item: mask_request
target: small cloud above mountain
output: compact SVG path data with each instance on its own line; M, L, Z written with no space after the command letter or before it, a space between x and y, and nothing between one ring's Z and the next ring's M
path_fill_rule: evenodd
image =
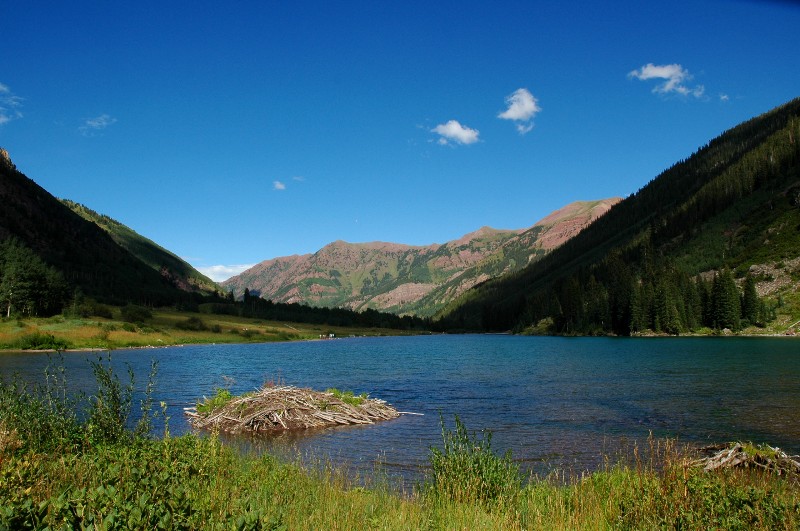
M533 129L533 119L537 113L541 111L538 101L527 88L520 88L504 99L507 106L506 110L498 114L498 118L508 120L514 121L519 134L523 135Z
M699 99L705 95L705 87L701 85L690 86L687 82L692 80L693 78L689 71L679 64L655 65L651 62L639 68L628 73L628 77L642 81L657 80L662 80L652 90L653 93L664 95L673 94L677 94L683 96L692 96Z

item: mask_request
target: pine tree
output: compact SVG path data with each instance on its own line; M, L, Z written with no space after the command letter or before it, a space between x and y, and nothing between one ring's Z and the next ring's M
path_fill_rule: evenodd
M759 314L760 305L758 295L756 289L756 283L754 278L748 274L745 279L743 290L742 301L741 305L742 309L742 318L747 321L747 324L754 325L760 321Z
M716 275L712 287L712 318L715 328L720 329L727 328L733 330L740 330L740 325L741 307L739 293L730 270L724 269Z

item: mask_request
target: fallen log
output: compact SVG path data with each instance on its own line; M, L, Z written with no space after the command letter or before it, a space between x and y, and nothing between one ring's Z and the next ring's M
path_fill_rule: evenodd
M764 444L756 446L739 442L723 445L712 445L698 449L705 456L692 462L693 466L701 466L706 471L710 471L729 468L747 468L760 469L800 480L800 456L793 456L787 454L779 448Z

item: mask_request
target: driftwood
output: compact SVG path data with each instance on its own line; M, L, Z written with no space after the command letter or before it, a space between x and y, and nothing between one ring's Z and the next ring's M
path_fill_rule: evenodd
M370 424L399 417L400 413L385 401L373 398L363 398L358 405L348 403L329 392L323 392L291 386L266 386L256 392L233 398L223 405L208 412L198 412L197 408L185 408L185 413L189 418L189 422L194 428L220 431L230 433L278 431L328 427L337 425Z
M790 456L778 448L765 445L758 446L746 445L737 442L726 445L716 445L700 448L700 452L706 456L691 463L696 466L701 466L707 471L729 468L750 468L766 470L776 474L794 478L800 481L800 456Z

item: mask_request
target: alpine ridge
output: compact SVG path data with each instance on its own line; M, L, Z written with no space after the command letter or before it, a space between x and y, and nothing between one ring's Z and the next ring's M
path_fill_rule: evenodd
M342 307L360 311L368 308L400 314L411 314L423 317L433 316L460 294L479 283L506 273L517 271L562 244L611 208L620 198L613 198L597 201L578 201L552 213L528 229L502 230L485 226L448 243L416 246L385 242L351 243L340 241L332 242L315 253L282 257L266 260L221 284L240 298L246 289L250 294L278 302L292 302L325 307Z

